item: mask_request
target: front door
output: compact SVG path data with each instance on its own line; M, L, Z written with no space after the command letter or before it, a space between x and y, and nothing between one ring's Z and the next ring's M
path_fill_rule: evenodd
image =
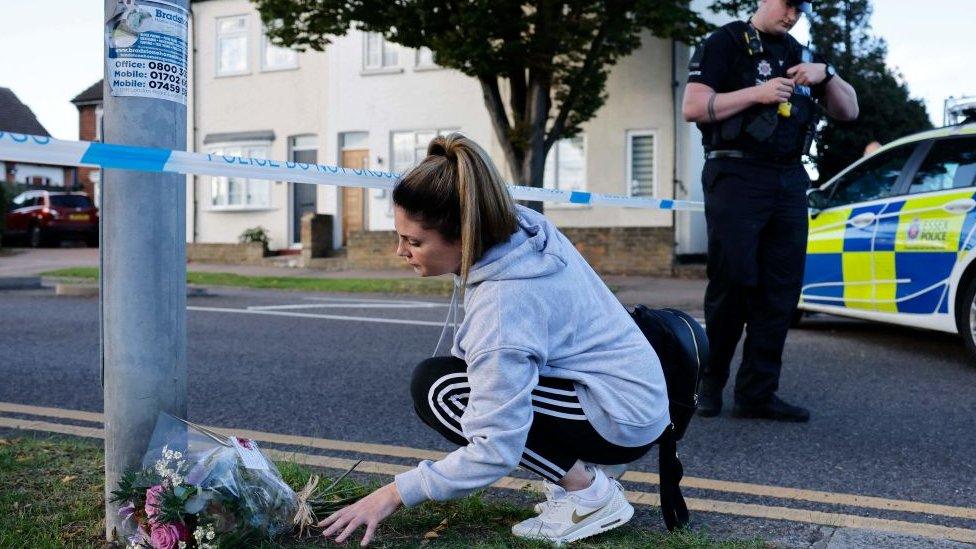
M350 232L364 230L366 217L366 189L350 187L342 187L342 229L343 243L347 243ZM343 150L341 163L343 168L363 169L368 168L369 149L353 149L351 150Z
M976 137L957 137L935 141L907 188L907 198L901 210L900 222L894 244L897 286L893 291L891 312L914 314L948 314L950 308L948 303L950 278L961 251L971 249L976 225L976 198L973 193L976 182Z
M886 285L894 282L892 270L878 257L887 258L876 249L876 236L880 228L897 225L898 214L889 203L904 166L915 149L914 143L879 153L835 179L828 190L828 205L824 210L811 218L802 299L804 303L875 311L879 283Z
M316 205L317 185L301 183L292 183L292 244L301 244L301 220L303 215L307 213L316 213ZM305 164L317 164L317 150L292 150L292 161Z

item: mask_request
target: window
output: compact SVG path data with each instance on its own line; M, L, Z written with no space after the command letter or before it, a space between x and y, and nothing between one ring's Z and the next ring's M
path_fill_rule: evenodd
M433 138L439 135L445 135L459 130L453 129L442 129L440 130L429 130L398 132L392 133L392 169L394 173L402 173L411 168L425 158L428 145Z
M627 134L627 171L628 195L634 197L656 197L656 134L652 131L632 131Z
M25 194L17 198L20 198L13 201L17 208L24 208L43 205L43 199L40 195L32 194Z
M248 42L247 31L248 25L247 16L236 16L232 17L217 18L217 43L216 47L217 57L217 76L244 74L249 71L248 60Z
M909 194L913 194L963 188L973 186L976 179L976 139L970 138L956 138L936 141L915 176L908 190Z
M95 134L93 140L100 142L104 140L103 131L103 120L104 110L102 105L97 105L95 108Z
M883 198L889 196L906 162L915 149L915 144L908 144L876 155L846 173L831 186L830 195L827 207L833 207Z
M586 189L586 179L585 142L584 137L581 135L560 140L552 147L547 156L544 175L544 187L549 189L582 191Z
M268 71L293 69L298 67L298 52L291 49L274 45L265 33L263 36L262 69ZM280 21L276 23L280 25Z
M92 207L92 202L86 195L52 195L49 197L51 206L74 208L88 208Z
M247 209L270 208L270 181L235 177L220 176L212 178L211 189L211 206L215 209ZM268 158L268 145L234 145L232 146L218 147L211 150L212 154L230 157L248 157L262 159Z
M397 67L399 65L398 52L395 45L387 42L385 38L379 33L366 33L364 36L364 70L379 70Z
M416 52L416 61L415 66L418 68L433 68L437 67L432 50L426 47L420 47Z
M318 151L317 137L313 135L307 135L305 136L295 136L290 139L291 161L306 164L315 164L317 161L317 149Z

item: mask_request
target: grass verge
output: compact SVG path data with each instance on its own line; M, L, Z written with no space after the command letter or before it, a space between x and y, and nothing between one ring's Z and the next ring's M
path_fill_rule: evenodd
M206 286L219 286L317 292L374 293L438 296L450 296L452 289L450 280L410 278L398 279L354 279L294 277L247 276L229 273L197 272L189 271L187 275L187 283ZM99 276L99 269L94 267L74 267L45 272L41 276L97 280Z
M63 547L103 547L104 519L102 442L85 439L30 434L0 440L0 535L0 547L58 548ZM543 548L551 544L521 540L510 535L511 525L532 515L530 509L476 494L460 500L444 503L429 502L415 508L399 511L382 524L372 546L381 548L424 547L452 549ZM572 544L573 548L651 548L684 549L729 548L763 548L759 540L715 542L702 533L682 532L668 534L640 529L626 525L605 534ZM313 469L290 463L278 463L282 475L292 487L302 487ZM261 549L337 546L317 536L308 539L264 543ZM380 484L346 480L368 489ZM344 546L357 547L362 530L354 540Z

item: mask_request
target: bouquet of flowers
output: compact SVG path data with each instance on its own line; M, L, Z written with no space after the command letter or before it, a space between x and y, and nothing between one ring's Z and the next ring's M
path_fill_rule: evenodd
M262 454L253 440L224 436L200 426L161 412L140 470L124 473L111 501L123 503L118 513L125 519L136 521L137 533L128 539L128 547L165 549L242 547L295 531L300 535L314 523L317 514L330 512L362 496L361 490L345 491L333 490L344 475L323 490L317 489L318 477L312 477L303 491L297 493L283 480L275 465Z

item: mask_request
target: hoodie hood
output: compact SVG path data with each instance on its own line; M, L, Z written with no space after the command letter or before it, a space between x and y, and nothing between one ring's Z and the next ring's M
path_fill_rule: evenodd
M516 205L517 222L518 228L506 242L500 243L487 250L481 259L473 265L468 277L468 286L489 280L510 280L535 278L551 275L566 267L567 261L566 246L572 246L542 214L521 205Z
M468 287L486 281L528 279L549 276L567 267L567 246L572 246L543 215L527 207L516 205L517 229L507 241L498 244L487 250L470 271L467 282ZM437 356L449 327L454 341L460 320L459 277L455 274L453 289L444 325L431 356Z

